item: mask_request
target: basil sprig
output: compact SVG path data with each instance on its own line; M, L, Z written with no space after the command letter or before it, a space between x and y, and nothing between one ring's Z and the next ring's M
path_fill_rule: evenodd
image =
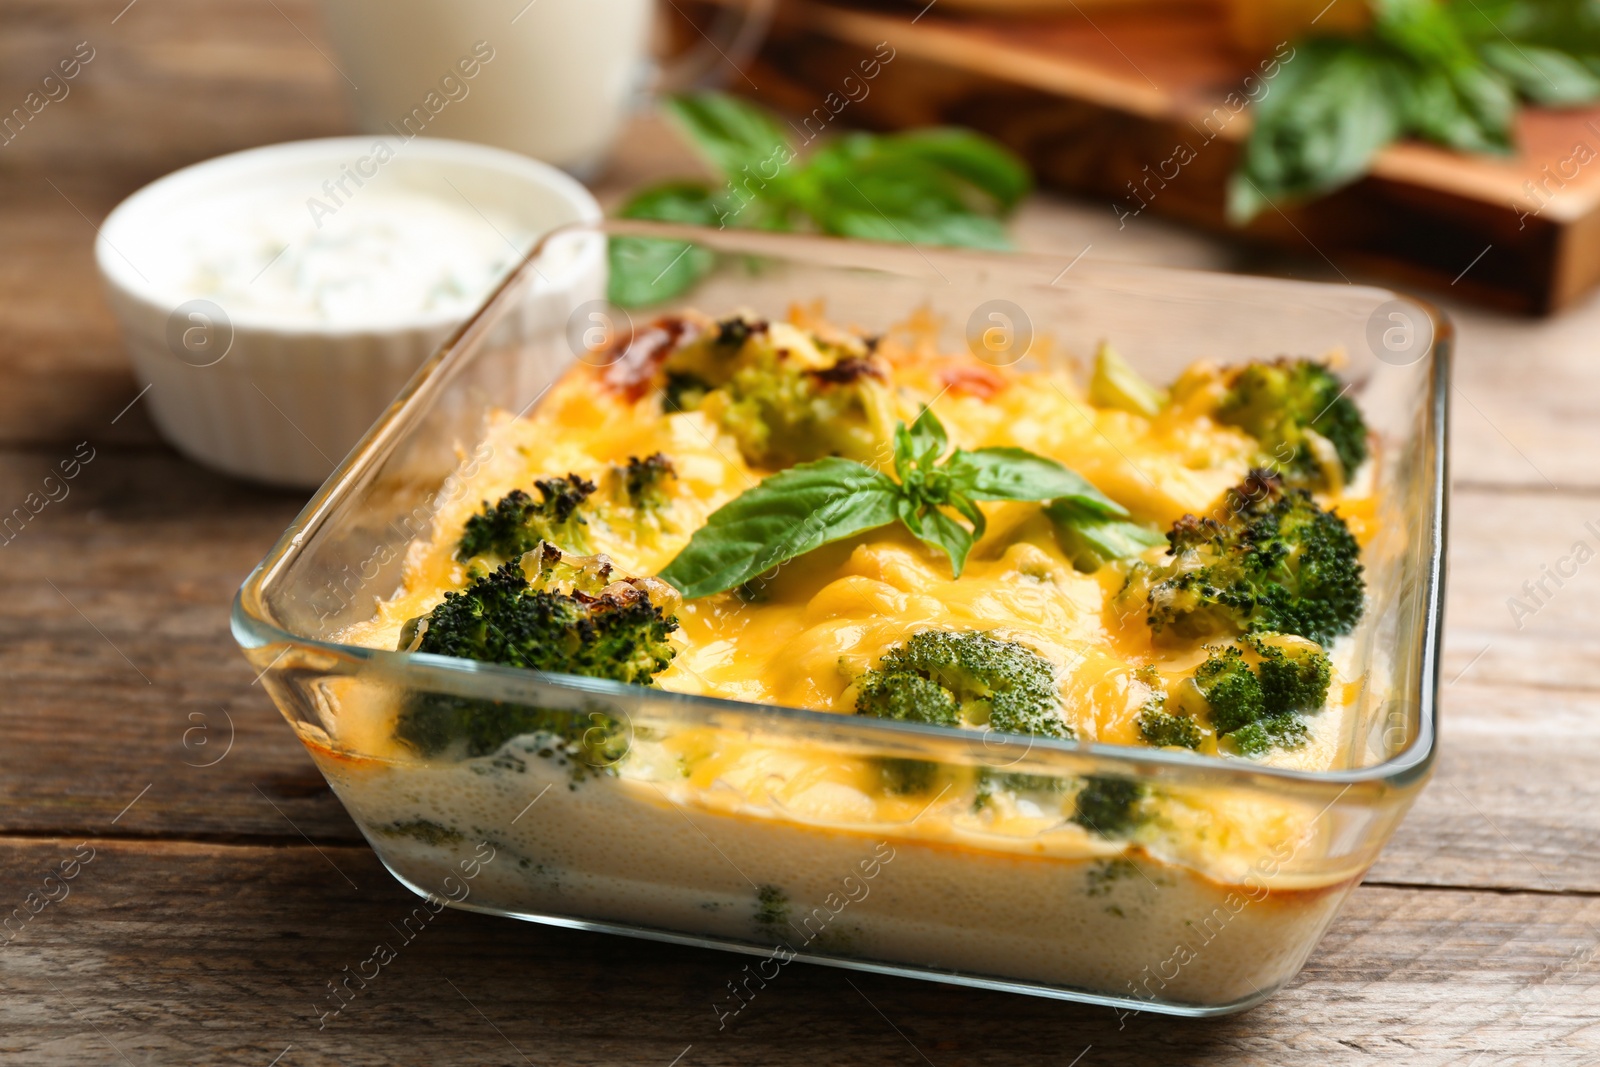
M851 131L820 143L803 158L785 125L767 110L727 94L707 92L669 97L663 109L716 176L715 183L678 180L640 190L621 207L620 216L723 228L805 231L883 241L1001 249L1008 247L1003 221L1032 187L1027 164L995 141L964 128L929 128L884 135ZM617 305L632 307L660 303L688 289L715 266L711 252L688 243L656 238L620 237L610 244L610 298Z
M1323 195L1365 175L1379 151L1401 137L1414 136L1462 151L1505 155L1512 150L1512 127L1519 97L1546 106L1572 106L1600 99L1600 10L1585 0L1371 0L1372 25L1354 37L1315 36L1295 42L1295 50L1253 109L1254 127L1228 192L1228 215L1242 223L1277 201Z
M977 501L1070 501L1084 513L1106 519L1126 518L1129 512L1074 472L1055 461L1020 448L949 449L948 433L929 408L909 428L901 422L894 435L894 469L898 480L860 462L832 457L791 467L769 477L714 512L659 576L691 600L734 588L818 547L899 521L919 539L949 556L954 577L960 577L973 544L985 533L986 521ZM944 509L955 511L968 525Z

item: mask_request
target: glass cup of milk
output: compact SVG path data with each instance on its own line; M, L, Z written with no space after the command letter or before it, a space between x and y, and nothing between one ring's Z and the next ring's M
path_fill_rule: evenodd
M623 120L657 73L649 57L656 0L321 0L341 76L348 85L363 130L403 138L431 136L486 143L528 155L585 177L599 167L619 131ZM736 65L754 51L774 0L751 0L710 30L704 46L659 73L662 84L684 85L705 72L707 52Z

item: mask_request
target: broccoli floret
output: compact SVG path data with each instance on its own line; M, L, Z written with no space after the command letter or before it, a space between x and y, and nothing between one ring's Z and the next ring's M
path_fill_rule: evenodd
M1210 707L1212 723L1219 735L1225 735L1261 719L1266 707L1260 682L1239 648L1230 646L1213 652L1195 673L1195 681Z
M1144 820L1137 807L1145 794L1144 787L1131 780L1116 777L1086 776L1082 787L1074 800L1074 812L1070 820L1105 838L1125 837Z
M1017 794L1058 794L1066 791L1073 779L1052 776L1000 771L989 768L980 768L976 774L974 810L980 810L990 804L995 793L1002 790Z
M748 318L742 315L736 315L718 322L716 330L711 339L712 345L729 352L735 352L745 344L751 336L763 333L767 330L768 324L762 320Z
M1282 358L1275 361L1251 363L1232 371L1228 391L1216 411L1218 421L1238 427L1255 438L1261 447L1260 461L1281 471L1290 483L1315 489L1337 489L1355 473L1368 456L1367 428L1359 408L1345 393L1345 387L1324 365L1311 360Z
M1149 744L1161 747L1181 747L1191 749L1198 749L1203 739L1199 727L1189 716L1167 712L1164 707L1164 697L1154 698L1143 707L1136 718L1142 739Z
M846 337L825 338L790 325L736 315L705 330L670 354L663 365L663 407L665 411L697 410L718 399L708 410L737 441L747 462L772 470L833 455L869 461L892 431L895 415L886 372L863 339Z
M575 587L571 592L531 585L517 562L508 562L488 575L473 579L463 591L449 593L430 613L408 622L401 632L400 649L532 669L604 678L631 684L648 684L676 655L668 636L679 627L676 619L651 601L649 591L656 587L651 579L625 579L607 584L594 595ZM430 693L415 694L401 711L395 734L425 756L436 754L461 741L470 757L491 754L513 736L544 729L570 738L574 719L583 744L608 748L608 729L595 730L592 713L530 707Z
M1264 706L1270 713L1274 710L1304 711L1321 708L1326 700L1331 681L1331 664L1326 654L1319 648L1307 642L1275 644L1259 637L1249 643L1261 658L1257 666Z
M856 711L860 714L945 725L987 726L999 731L1069 738L1073 730L1061 719L1061 699L1054 666L1026 646L993 638L981 632L932 630L918 633L883 656L877 670L869 671L858 684Z
M476 556L496 557L503 561L515 560L544 541L555 544L567 551L586 553L590 551L586 528L587 522L578 509L596 489L595 483L570 472L566 477L539 479L534 483L543 498L536 503L524 490L514 489L493 506L484 500L482 511L467 520L457 548L457 558L465 562Z
M1292 716L1259 720L1227 736L1239 753L1251 757L1263 755L1275 747L1289 749L1301 747L1309 739L1309 731L1304 721L1297 717Z
M763 885L758 888L754 922L757 928L762 934L783 940L786 931L790 926L790 904L786 893L780 888L774 885Z
M1230 637L1253 632L1293 633L1323 644L1354 629L1364 606L1364 583L1359 546L1338 514L1320 509L1305 489L1285 489L1278 477L1257 471L1229 498L1235 506L1225 521L1185 515L1169 531L1170 561L1151 568L1138 565L1124 594L1145 590L1149 625L1157 635L1169 633L1184 639Z
M446 594L443 602L416 622L409 650L552 672L570 673L636 684L647 683L670 663L675 651L666 636L678 628L675 616L667 616L650 600L645 583L634 579L611 582L596 596L579 591L569 593L532 587L515 560L471 582L463 592Z
M1240 753L1254 757L1273 747L1294 748L1304 744L1310 735L1301 715L1320 709L1325 703L1331 680L1331 664L1325 652L1312 642L1279 635L1264 635L1246 640L1246 647L1257 657L1253 666L1243 649L1233 646L1213 650L1194 676L1195 684L1209 707L1212 724L1219 736L1229 740Z
M1140 668L1134 676L1152 691L1135 718L1141 737L1146 743L1160 747L1179 747L1198 749L1202 743L1203 735L1199 726L1186 711L1174 713L1167 709L1168 697L1159 669L1152 664Z
M388 825L376 827L377 832L389 836L407 836L434 846L446 846L460 843L464 838L460 831L431 820L419 818L407 821L397 821Z
M878 760L884 787L890 793L900 795L924 794L930 791L938 776L939 766L935 762L911 759L887 757Z
M948 726L959 726L961 708L954 694L938 682L909 670L881 670L870 672L859 684L856 709L858 714L870 714L878 717Z
M623 493L629 505L637 509L658 510L667 502L665 488L667 481L677 475L674 466L665 454L658 452L645 457L628 457L625 467L616 468Z

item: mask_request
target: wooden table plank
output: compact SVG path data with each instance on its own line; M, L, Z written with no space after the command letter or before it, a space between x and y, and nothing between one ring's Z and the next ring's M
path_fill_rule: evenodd
M1594 803L1593 767L1600 764L1600 692L1553 689L1531 690L1512 685L1479 685L1466 680L1445 690L1441 730L1442 742L1435 778L1419 799L1367 878L1371 881L1402 884L1555 891L1600 892L1600 810Z
M80 53L87 58L64 97L45 106L0 153L0 174L24 168L55 174L71 172L106 174L139 185L175 168L220 153L259 144L347 132L350 116L346 84L334 66L313 0L276 0L269 4L213 3L189 0L129 4L127 0L12 0L0 6L0 96L8 112L64 59Z
M130 844L99 839L63 899L44 908L0 952L0 1064L55 1062L182 1062L263 1066L282 1053L281 1065L482 1062L670 1064L818 1063L1067 1064L1083 1052L1083 1064L1241 1064L1414 1063L1502 1062L1521 1054L1548 1064L1592 1063L1600 1053L1600 997L1593 958L1600 899L1559 895L1360 889L1300 977L1283 993L1246 1015L1211 1021L1182 1021L793 964L719 1031L716 1011L744 960L736 956L446 911L405 945L391 925L416 905L363 848L263 848ZM0 843L0 902L19 901L80 844L78 839ZM385 941L397 958L319 1031L330 983Z
M1453 494L1447 602L1447 634L1443 673L1447 693L1455 679L1526 686L1522 702L1537 703L1539 689L1547 687L1591 688L1596 684L1592 665L1600 661L1600 522L1600 494L1557 494L1538 490L1510 493L1473 489L1459 489ZM1589 455L1600 456L1600 446Z
M117 833L300 839L300 830L320 840L359 841L358 834L260 687L228 632L228 609L237 586L299 509L300 495L261 491L199 470L162 449L123 451L96 450L59 502L49 504L0 549L0 582L15 606L0 616L0 719L8 742L0 748L0 822L12 830L71 832L103 825L149 785L149 793L113 828ZM0 455L0 500L21 502L72 451Z

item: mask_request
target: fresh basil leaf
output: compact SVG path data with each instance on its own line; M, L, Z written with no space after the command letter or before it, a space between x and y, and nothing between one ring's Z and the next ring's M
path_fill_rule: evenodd
M1114 560L1133 558L1153 547L1166 543L1167 537L1156 529L1126 520L1106 518L1069 500L1064 499L1053 502L1044 508L1044 513L1051 521L1060 545L1077 570L1089 573Z
M639 308L669 300L693 288L715 266L715 257L710 251L690 243L653 238L615 237L610 240L608 251L609 268L608 295L611 302L619 307Z
M709 250L684 242L653 238L615 237L608 244L609 275L608 296L612 303L622 307L640 307L663 302L688 291L714 267L715 257ZM625 204L619 213L622 217L709 226L719 225L725 209L724 202L701 183L672 182L642 190Z
M1007 247L1004 229L997 219L981 212L970 201L969 186L957 176L909 155L900 155L886 147L890 139L868 134L847 134L813 154L801 179L792 188L798 202L825 233L884 241L999 248Z
M809 211L820 216L837 209L870 210L897 217L934 216L967 211L963 184L951 175L915 159L895 154L886 144L891 139L867 133L851 133L840 136L815 152L804 167L809 183L804 191Z
M1504 154L1512 152L1512 126L1519 96L1545 105L1570 106L1600 100L1600 3L1582 0L1373 0L1371 29L1358 39L1315 39L1298 42L1294 63L1285 63L1271 93L1256 106L1255 127L1229 189L1229 217L1240 223L1281 197L1301 197L1325 193L1365 173L1373 155L1393 138L1411 134L1464 151Z
M1002 251L1010 249L1010 241L1000 221L980 216L951 214L932 217L887 216L871 210L829 210L824 232L837 236L891 243L908 243Z
M1504 152L1508 145L1509 121L1482 121L1479 108L1471 108L1458 89L1459 78L1444 70L1419 71L1406 83L1401 97L1407 124L1414 132L1428 139L1462 151L1487 152Z
M701 93L670 98L664 107L700 152L733 188L721 198L716 216L693 220L672 215L672 220L782 231L806 224L824 233L886 241L1002 249L1010 246L998 216L1009 213L1032 185L1025 165L1003 147L977 133L956 129L934 129L894 135L850 133L831 140L800 165L783 125L763 109L725 94ZM683 286L699 278L696 270L674 268L658 283L659 266L646 286L625 273L617 288L635 304L661 299L667 283ZM640 211L631 217L669 217Z
M666 111L687 133L697 149L727 179L757 179L761 182L782 182L782 170L796 157L790 142L780 125L766 110L727 94L706 92L669 97L665 104ZM760 189L756 181L751 181L752 189Z
M943 456L948 447L948 435L942 424L930 407L924 406L918 417L910 427L909 438L917 456L937 459Z
M721 198L702 182L672 181L649 187L634 194L618 212L621 217L702 225L716 225L726 208Z
M1513 41L1522 45L1530 44L1558 50L1575 56L1592 58L1600 54L1600 9L1589 0L1459 0L1449 6L1451 16L1470 43Z
M1102 493L1084 478L1052 459L1016 447L992 447L969 452L957 449L943 467L953 482L957 493L978 500L1038 501L1067 498L1102 516L1120 518L1129 515L1126 509Z
M1575 56L1553 49L1530 44L1515 44L1505 41L1490 41L1481 46L1481 53L1488 66L1508 79L1518 92L1537 103L1554 106L1572 106L1600 99L1600 78Z
M948 504L972 523L972 532L974 541L981 540L987 530L987 522L986 517L975 501L968 497L958 494L952 494Z
M1012 210L1031 189L1032 181L1027 165L1016 155L992 140L968 130L957 128L929 128L882 138L882 150L891 154L912 158L939 168L961 179L991 198L1003 213Z
M896 475L902 486L913 478L913 471L917 464L917 452L916 445L909 430L904 423L900 421L894 431L894 464Z
M817 547L893 522L897 516L896 503L901 497L899 487L887 476L852 460L832 457L792 467L771 476L711 514L707 522L659 575L690 600L733 588Z
M902 524L916 536L920 538L924 537L924 528L921 521L922 505L907 494L901 493L897 497L894 505L896 516Z
M1424 68L1457 68L1475 64L1476 59L1457 23L1438 0L1370 0L1373 16L1372 33L1377 40L1385 42Z
M1517 106L1516 96L1508 79L1480 64L1451 69L1451 82L1464 107L1478 124L1495 151L1504 153L1512 149L1511 134Z
M1243 154L1242 166L1230 180L1228 216L1241 224L1280 197L1301 197L1328 192L1364 175L1378 151L1393 141L1402 131L1401 75L1395 59L1376 45L1365 42L1327 38L1302 42L1293 61L1284 64L1274 91L1264 96L1256 109L1255 123Z
M919 516L914 506L902 496L902 503L898 507L901 520L919 540L944 552L950 558L953 578L959 578L964 570L965 563L976 538L975 534L936 507L930 507Z

